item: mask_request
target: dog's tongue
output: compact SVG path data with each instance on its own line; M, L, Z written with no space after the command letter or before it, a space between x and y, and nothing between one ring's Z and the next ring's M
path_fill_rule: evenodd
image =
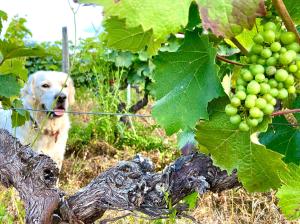
M54 109L54 113L56 116L60 116L64 115L65 110L63 109Z

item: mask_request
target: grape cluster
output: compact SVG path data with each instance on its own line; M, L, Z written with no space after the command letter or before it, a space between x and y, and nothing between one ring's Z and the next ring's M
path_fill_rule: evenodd
M230 96L230 104L226 105L225 110L226 114L230 116L230 122L238 126L241 131L248 131L250 127L254 127L263 121L264 115L271 115L277 102L277 99L282 100L286 99L289 94L296 94L295 84L300 78L300 58L298 54L300 50L300 46L296 41L296 37L294 33L281 30L278 29L275 23L271 22L267 22L264 26L262 31L256 34L253 39L254 44L247 58L249 66L242 68L236 80L235 93Z

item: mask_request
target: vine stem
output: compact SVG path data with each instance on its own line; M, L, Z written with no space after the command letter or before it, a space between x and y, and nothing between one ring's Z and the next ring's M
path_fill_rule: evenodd
M300 112L300 108L296 108L298 109L292 109L280 111L273 112L272 115L273 116L277 116L293 113L299 113Z
M240 66L244 66L246 65L235 61L231 61L231 60L225 58L225 57L218 55L217 54L216 58L221 61L223 61L227 63L236 65Z
M230 38L230 39L236 46L237 47L238 47L243 54L246 55L248 54L248 50L234 37Z
M272 2L275 8L282 20L285 25L286 29L291 32L292 32L296 35L298 43L300 43L300 36L295 26L293 21L290 16L283 1L284 0L272 0Z

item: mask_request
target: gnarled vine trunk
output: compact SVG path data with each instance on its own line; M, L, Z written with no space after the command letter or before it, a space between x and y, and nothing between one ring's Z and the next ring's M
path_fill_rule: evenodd
M232 188L240 185L237 179L236 172L229 176L226 172L221 170L212 164L212 160L207 156L203 154L195 153L181 157L165 168L162 172L156 173L152 162L148 159L138 155L130 161L121 161L116 166L109 169L102 173L83 188L73 195L67 196L56 187L58 175L58 170L55 164L48 156L39 154L33 151L27 146L22 146L17 140L4 130L0 130L0 182L7 187L13 186L19 193L25 204L26 214L26 223L92 223L96 220L102 217L105 211L110 209L135 210L153 217L164 217L169 214L168 203L170 199L180 215L186 209L178 203L182 198L191 193L196 191L202 194L208 191L218 192L223 190ZM166 192L169 197L166 202Z

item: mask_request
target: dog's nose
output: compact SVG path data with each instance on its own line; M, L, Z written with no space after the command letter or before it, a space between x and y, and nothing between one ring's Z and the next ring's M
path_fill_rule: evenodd
M57 102L63 103L66 99L67 97L64 93L60 93L60 94L55 95L55 100L56 98Z

